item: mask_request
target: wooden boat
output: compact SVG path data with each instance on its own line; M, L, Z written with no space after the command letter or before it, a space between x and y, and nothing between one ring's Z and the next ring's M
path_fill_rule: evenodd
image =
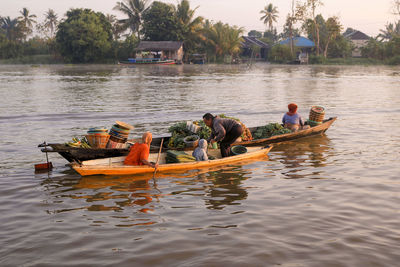
M254 147L248 148L247 153L245 153L228 157L222 158L219 149L210 149L209 154L215 157L215 159L206 161L198 161L182 163L176 163L166 164L166 152L161 152L159 164L156 172L170 172L206 168L216 166L221 166L243 161L262 157L267 155L272 148L272 145L264 147ZM85 161L79 163L72 163L70 166L82 176L95 175L130 175L146 173L153 173L155 169L146 165L144 166L134 166L124 165L123 163L125 156L121 157L117 157ZM157 162L158 153L150 153L149 161Z
M107 148L102 149L98 148L89 148L71 147L64 144L51 143L47 144L48 148L43 148L41 152L56 152L70 162L81 162L83 161L97 159L113 157L126 156L130 151L126 148L117 148L113 149ZM321 134L328 130L328 129L337 118L333 117L322 121L324 122L309 129L299 131L280 135L272 136L268 138L256 139L249 141L243 141L235 143L235 145L256 146L260 146L270 144L283 142L314 135ZM151 152L158 152L162 138L164 138L164 144L168 144L168 140L171 136L165 136L163 137L154 137L151 146ZM258 127L249 128L252 133L256 131ZM167 147L163 147L163 151L167 150ZM39 147L45 147L42 143Z
M121 62L120 60L118 64L123 65L172 65L177 63L173 60L162 60L159 58L144 58L138 59L130 58L130 59L122 61Z
M297 139L314 135L321 134L328 130L328 129L337 118L338 117L332 117L325 120L320 124L305 130L301 130L294 132L273 136L267 138L255 139L248 141L243 141L234 143L234 145L253 146L265 145L270 144L283 142ZM249 129L253 134L257 128L257 127Z

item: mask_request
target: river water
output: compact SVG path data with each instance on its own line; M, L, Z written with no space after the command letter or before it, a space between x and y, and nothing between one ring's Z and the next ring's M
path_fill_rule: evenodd
M1 127L0 150L0 266L297 266L397 266L400 259L400 93L400 68L381 66L284 66L256 64L231 66L217 65L144 66L126 67L110 65L0 66L0 123ZM109 128L118 120L133 124L135 128L131 137L138 136L149 129L156 136L166 135L169 126L179 121L198 120L207 112L237 117L249 127L280 121L289 103L295 101L299 106L299 111L306 119L311 105L323 105L326 110L326 117L339 117L325 134L274 147L267 158L207 170L165 174L118 177L81 177L67 166L65 160L56 153L48 154L55 167L50 173L34 173L34 164L46 162L46 157L36 146L44 141L53 143L70 141L72 137L84 135L90 127L103 126Z

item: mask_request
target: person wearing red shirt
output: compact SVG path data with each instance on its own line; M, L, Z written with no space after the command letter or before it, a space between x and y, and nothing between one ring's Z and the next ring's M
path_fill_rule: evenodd
M147 165L156 169L158 164L156 164L148 161L148 159L150 151L150 145L152 141L152 134L149 132L147 132L143 134L142 139L140 143L138 142L133 145L130 149L130 151L124 162L124 165Z

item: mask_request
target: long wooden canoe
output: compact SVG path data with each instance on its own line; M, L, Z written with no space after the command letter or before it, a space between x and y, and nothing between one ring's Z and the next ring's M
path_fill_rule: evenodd
M70 162L81 162L83 161L97 159L113 157L126 156L130 151L126 148L115 148L111 149L107 148L102 149L100 148L89 148L71 147L64 144L55 143L47 144L48 148L43 148L41 152L56 152ZM263 146L270 144L283 142L314 135L321 134L328 130L328 129L337 118L334 117L327 119L319 125L309 128L311 129L301 130L296 132L273 136L268 138L259 139L255 139L251 141L243 141L235 143L236 146L238 144L248 146ZM164 144L168 144L169 136L162 137L154 137L151 146L151 152L158 152L162 138L164 138ZM258 127L251 127L250 130L253 135ZM168 148L164 146L163 151L167 150ZM43 147L42 143L39 147Z
M161 153L159 164L156 172L170 172L206 168L216 166L222 166L237 162L246 161L244 160L259 158L267 155L272 148L272 145L264 147L254 147L248 148L248 152L243 154L222 158L219 149L210 149L209 154L215 157L214 160L166 164L166 152ZM95 175L131 175L145 173L153 173L155 169L148 166L131 166L123 164L125 157L115 157L111 158L84 161L80 163L72 163L70 166L82 176ZM158 153L150 153L149 161L156 161L157 159Z
M141 59L123 60L118 62L119 65L173 65L177 63L173 60L163 60L150 58L148 59Z
M308 129L298 131L285 134L278 135L260 139L254 139L250 141L243 141L235 143L234 142L234 146L239 144L245 146L257 146L270 144L283 142L297 139L314 135L323 134L331 125L337 118L333 117L323 121L323 123ZM252 135L256 129L251 128Z

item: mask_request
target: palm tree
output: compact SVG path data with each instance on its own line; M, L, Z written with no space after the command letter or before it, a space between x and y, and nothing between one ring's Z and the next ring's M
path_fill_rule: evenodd
M204 33L203 40L205 43L207 53L216 59L222 59L226 55L232 56L232 60L240 51L242 38L240 37L243 32L243 28L231 27L227 24L223 24L221 21L215 24L210 23L208 19L204 25Z
M342 29L342 26L339 21L339 18L335 16L328 18L328 20L326 22L327 38L324 50L324 57L327 58L328 50L328 48L331 42L336 39L337 36L339 36Z
M6 38L10 41L15 41L18 37L19 30L18 26L19 22L18 19L10 19L9 15L8 17L2 17L0 20L1 29L5 32Z
M140 41L140 29L142 22L142 15L148 8L148 4L149 0L123 0L123 2L117 2L116 6L113 9L121 12L128 16L128 18L126 19L119 20L119 23L122 24L123 29L125 30L129 28L132 32L133 33L137 33L138 38Z
M243 40L241 37L244 31L244 28L240 27L239 28L235 26L233 27L229 27L228 32L228 37L229 43L228 52L231 56L232 60L234 60L235 56L236 56L240 53L242 45Z
M385 29L381 29L380 32L381 32L377 37L381 39L380 41L389 40L391 40L394 36L399 35L400 35L400 21L394 24L390 23L385 26Z
M32 15L29 14L29 10L27 8L23 8L21 12L20 10L20 14L23 16L19 16L17 19L21 22L25 29L26 35L30 34L32 31L33 23L36 23L36 20L33 19L36 18L36 15L32 14ZM25 37L26 39L26 36Z
M277 14L279 13L277 9L277 7L274 7L271 3L264 7L264 9L259 13L264 15L259 19L262 20L264 24L268 25L270 31L272 32L273 28L273 23L277 21L278 16Z
M190 9L190 5L188 0L182 0L177 6L176 11L175 11L178 22L181 26L183 32L182 32L185 45L185 50L189 53L185 53L186 57L191 52L195 49L196 45L200 42L203 18L204 17L198 16L200 17L194 17L195 12L198 7L194 9Z
M177 4L176 12L177 18L180 23L190 28L194 25L197 25L203 22L203 17L197 17L193 19L195 11L197 10L198 6L192 10L191 8L190 10L190 4L188 0L181 0L181 2Z
M44 27L50 30L51 36L52 38L53 36L53 34L58 22L57 18L58 18L57 14L55 13L53 9L49 9L44 15L45 15L45 22Z

